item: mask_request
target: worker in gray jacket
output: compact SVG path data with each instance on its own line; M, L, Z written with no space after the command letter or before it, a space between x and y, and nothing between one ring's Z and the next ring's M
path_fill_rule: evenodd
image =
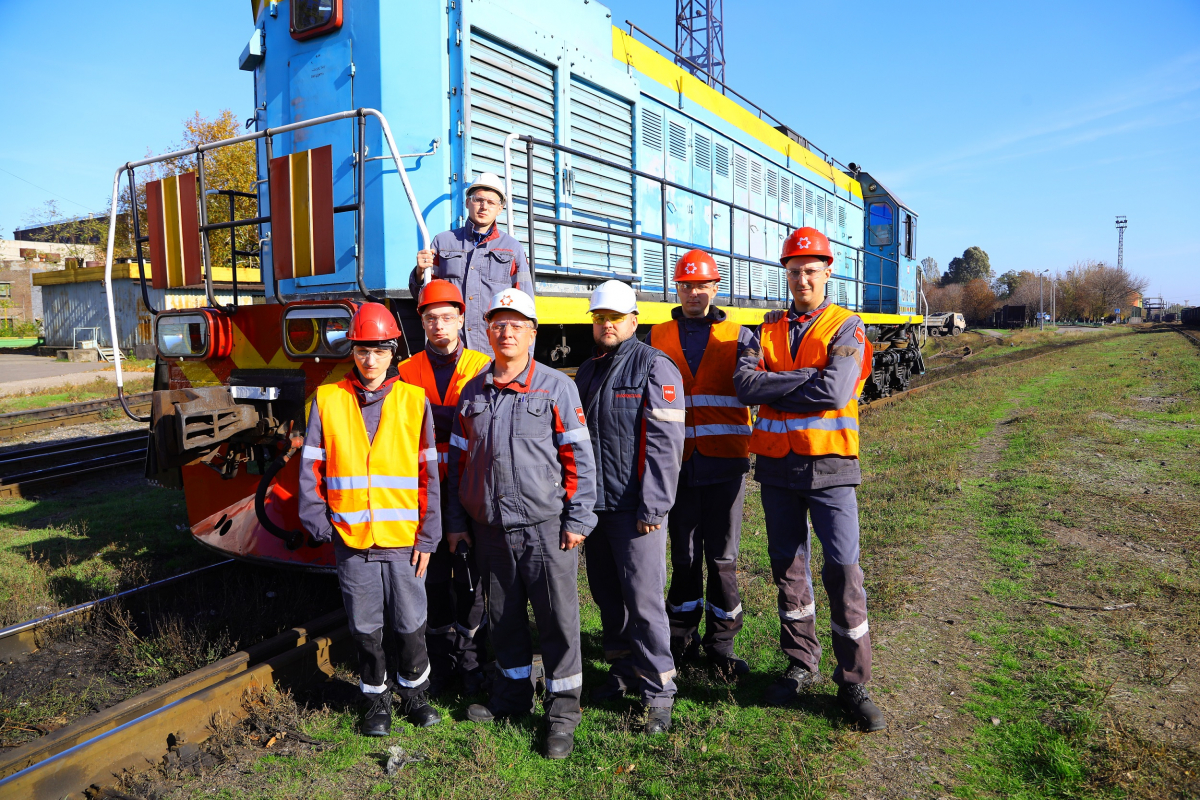
M532 298L517 289L507 289L495 296L488 313L489 335L496 356L493 364L464 385L452 430L448 458L447 537L453 550L462 539L472 545L487 588L489 629L499 671L487 703L468 706L467 719L478 722L530 713L534 703L533 648L529 632L527 603L533 607L545 672L547 733L544 753L550 758L566 758L573 748L574 731L581 719L582 666L578 593L578 547L594 527L595 471L582 404L573 382L562 373L535 362L529 355L536 333L536 312ZM468 517L472 524L474 542L468 534Z
M767 702L778 705L794 702L800 692L818 683L821 648L815 632L815 604L811 580L809 519L824 551L822 578L829 599L833 649L837 664L833 677L842 706L869 732L885 729L885 720L864 686L871 676L871 649L863 575L859 562L859 525L855 486L861 483L857 398L871 367L872 351L860 316L825 300L825 287L832 273L832 255L827 238L814 228L800 228L786 239L781 257L794 303L786 314L765 322L739 360L733 382L740 402L760 406L749 450L756 454L755 479L760 483L773 577L777 587L781 648L790 661L788 669L767 690Z
M611 699L637 687L646 710L645 733L661 733L670 729L676 671L670 647L670 631L663 598L666 581L666 519L675 499L685 437L684 388L680 372L668 356L635 338L638 322L635 291L626 284L613 280L600 284L590 298L596 354L581 366L575 379L582 397L597 468L596 527L587 542L587 571L591 592L600 610L605 660L611 664L607 682L592 693L594 699Z
M428 248L417 252L417 265L409 278L409 289L414 299L418 296L427 276L447 280L459 287L465 302L465 321L461 336L466 348L493 355L484 317L494 295L506 288L517 288L532 298L535 290L530 266L520 242L500 229L497 219L507 203L504 180L492 173L481 173L467 191L468 225L435 235Z

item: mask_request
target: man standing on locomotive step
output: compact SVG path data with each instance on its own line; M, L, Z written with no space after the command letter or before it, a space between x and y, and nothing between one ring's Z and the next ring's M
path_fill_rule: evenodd
M819 682L820 645L815 632L815 606L811 580L808 517L825 553L821 578L829 596L833 647L838 666L833 675L843 707L869 732L887 727L864 685L871 677L871 650L862 570L859 566L859 529L855 486L861 483L857 397L871 368L872 352L860 317L824 299L834 260L826 236L807 226L794 231L785 242L781 256L793 302L786 315L762 325L756 338L740 359L734 378L738 399L748 405L761 405L749 447L756 456L755 478L760 484L768 537L768 546L781 620L780 644L791 665L767 691L767 701L778 706L791 702L804 690Z
M460 540L472 542L487 586L490 636L498 667L488 703L468 706L467 718L478 723L531 712L534 703L533 650L526 606L532 603L545 672L547 732L544 753L549 758L566 758L573 749L574 732L581 719L580 698L582 684L577 547L594 528L595 470L582 407L575 385L564 373L536 363L530 354L536 335L536 312L533 299L519 290L507 289L494 296L488 315L488 330L496 357L492 365L467 383L461 393L449 447L447 533L452 550Z
M596 354L579 368L576 380L583 401L597 471L596 526L585 547L589 586L601 613L604 656L611 665L606 683L592 692L593 700L613 699L636 687L646 710L645 732L651 734L669 731L676 686L668 620L663 600L666 581L666 517L674 502L685 438L684 382L670 357L637 339L638 314L634 289L612 279L595 288L590 299Z
M299 509L302 524L315 542L333 541L339 579L350 628L359 656L361 689L368 704L363 724L364 736L390 735L392 693L388 687L387 664L396 664L395 682L402 712L415 726L428 727L441 719L425 698L430 668L425 641L427 603L423 576L441 537L440 492L435 467L437 459L432 409L421 388L401 382L393 363L401 335L394 315L380 303L365 303L353 317L349 334L355 368L338 382L319 386L311 408L301 462Z
M752 342L753 332L726 318L726 313L714 305L721 278L716 262L707 252L693 250L683 255L675 265L674 279L680 306L672 310L672 320L653 326L648 343L667 354L681 372L687 417L683 462L674 504L668 517L673 573L667 599L672 651L677 661L695 659L700 649L699 626L702 614L706 620L703 647L711 664L730 677L748 674L748 664L734 653L734 640L744 620L736 573L751 430L750 410L737 399L732 378L738 359ZM708 565L707 593L704 580L704 565Z
M428 625L426 638L431 664L429 695L437 697L460 675L467 694L474 694L483 689L486 647L485 606L483 589L474 554L463 541L451 553L447 539L443 538L430 559L426 583L428 599ZM449 444L453 419L462 387L491 362L487 355L463 347L459 334L464 322L464 299L456 286L444 280L433 280L419 291L417 308L426 337L426 348L399 365L399 377L407 383L423 388L433 413L443 514L449 496L445 489Z
M520 242L500 229L496 219L507 204L504 181L494 173L482 173L467 191L468 225L436 235L427 249L417 252L417 265L409 278L409 289L413 297L417 297L427 271L431 271L431 277L448 280L459 288L465 300L465 323L461 338L468 349L493 355L484 316L494 295L506 288L517 288L532 297L535 291L530 267Z

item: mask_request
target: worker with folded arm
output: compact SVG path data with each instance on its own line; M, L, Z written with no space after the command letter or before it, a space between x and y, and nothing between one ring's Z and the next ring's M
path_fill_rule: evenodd
M349 333L354 366L340 381L319 386L311 407L301 459L299 506L300 520L314 542L334 543L337 572L351 633L358 652L361 690L367 705L362 731L367 736L388 736L391 731L392 692L388 684L387 664L397 664L394 680L402 713L416 726L427 727L441 720L426 698L430 669L425 640L427 605L424 579L429 560L441 538L441 507L432 409L421 388L401 382L393 362L402 336L394 316L383 304L368 302L354 314Z
M494 295L506 288L517 288L532 297L535 291L531 270L521 243L501 230L496 220L508 203L503 178L485 171L466 191L468 220L465 226L437 234L427 248L417 252L417 264L409 278L409 291L416 298L423 284L434 278L447 280L458 287L465 300L465 321L461 337L468 349L492 355L484 316Z
M468 695L483 690L486 659L486 629L484 592L474 553L461 541L453 553L445 536L430 559L427 573L428 619L426 638L431 664L429 695L437 698L459 677ZM491 362L488 355L464 348L459 335L464 323L464 302L458 287L444 280L433 280L419 291L417 308L426 338L426 347L397 367L401 380L423 389L433 411L443 516L449 495L445 487L451 429L462 387Z
M605 660L611 665L606 683L591 693L594 700L616 699L627 691L638 690L645 712L644 732L651 734L669 731L676 687L668 621L663 599L666 583L666 517L674 503L685 439L684 383L678 368L664 353L637 340L638 312L634 289L621 281L609 280L592 291L589 308L593 319L594 355L579 368L576 378L595 456L597 477L596 526L585 545L589 587L600 611Z
M667 598L672 647L677 662L696 659L702 644L710 664L732 678L749 673L748 663L736 655L733 642L743 623L743 609L736 578L751 430L750 410L737 399L732 378L738 359L752 342L752 331L730 320L715 304L721 278L715 259L703 250L692 250L678 259L673 276L680 305L671 310L672 320L653 326L647 342L668 355L681 373L686 409L686 437L675 502L667 518L673 571ZM703 641L698 636L702 615L706 626ZM707 565L707 590L703 576Z
M872 656L862 571L859 565L859 527L856 486L861 483L857 398L871 369L872 352L861 317L824 299L834 260L826 236L806 226L793 232L785 241L781 257L793 302L785 316L764 324L740 359L733 379L739 401L760 407L750 443L765 516L770 561L777 590L781 647L790 665L766 691L767 702L781 706L795 701L799 694L820 681L821 648L815 632L815 604L811 578L809 517L823 549L824 561L821 577L829 598L833 649L837 664L833 676L843 708L867 731L883 730L887 724L865 687L871 676Z
M507 289L494 296L486 319L495 357L493 364L463 386L449 444L447 534L452 549L463 539L473 546L487 588L490 637L498 669L487 703L469 705L465 716L476 723L531 713L534 702L533 657L526 605L532 605L545 674L546 757L566 758L574 747L574 732L581 719L582 666L578 588L578 546L594 528L595 470L582 406L574 382L562 373L534 361L529 355L536 336L537 315L532 297L516 289Z

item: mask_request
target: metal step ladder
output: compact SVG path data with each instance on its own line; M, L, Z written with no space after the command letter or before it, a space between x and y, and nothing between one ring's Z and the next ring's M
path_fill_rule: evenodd
M97 344L95 348L103 361L111 363L118 359L123 361L127 360L126 358L119 349L111 348L105 348Z

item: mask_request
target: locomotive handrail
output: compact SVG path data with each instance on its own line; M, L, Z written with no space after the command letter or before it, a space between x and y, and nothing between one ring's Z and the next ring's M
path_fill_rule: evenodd
M431 238L416 197L401 160L404 156L396 146L386 117L378 110L364 107L291 123L126 163L117 168L114 175L106 253L104 281L112 347L119 351L119 336L112 285L112 273L121 173L129 175L131 194L131 213L134 218L135 238L143 300L149 310L155 313L150 305L140 244L147 239L140 236L134 170L138 167L196 155L200 190L200 215L206 296L211 306L227 313L232 312L216 301L212 283L207 234L209 230L269 222L269 216L212 225L207 225L203 159L204 152L265 138L268 162L272 151L272 136L349 118L359 118L358 202L340 210L356 210L358 217L356 279L360 290L366 299L373 299L364 282L364 248L363 226L365 222L363 190L364 151L363 128L366 116L373 116L378 120L391 157L395 164L420 233L423 249L428 248ZM117 356L115 363L117 396L126 415L135 421L148 422L151 418L136 416L130 409L124 395L122 361ZM278 292L278 278L272 268L272 287L276 298L283 299ZM266 183L269 194L269 162Z
M511 168L508 162L508 145L510 138L525 142L527 159L528 229L528 254L532 270L535 260L534 223L538 222L662 244L663 256L663 294L665 302L669 302L669 286L666 278L669 246L673 242L678 245L687 245L692 243L669 239L666 232L666 188L671 187L728 208L732 211L739 211L782 226L790 231L793 224L678 183L565 145L527 135L509 134L505 140L506 172ZM658 183L661 189L662 235L655 236L540 215L534 213L531 185L533 149L535 145L542 146L594 161L606 166ZM730 258L729 269L732 277L736 268L735 260L779 268L779 262L733 252L733 214L730 212L730 250L711 249L712 253ZM898 264L898 260L878 254L870 254L864 249L831 237L831 242L841 245L864 255L869 255ZM858 285L885 288L884 284L862 280L856 277L836 276ZM747 275L747 299L753 300L753 275ZM734 289L731 285L730 298L735 299Z

